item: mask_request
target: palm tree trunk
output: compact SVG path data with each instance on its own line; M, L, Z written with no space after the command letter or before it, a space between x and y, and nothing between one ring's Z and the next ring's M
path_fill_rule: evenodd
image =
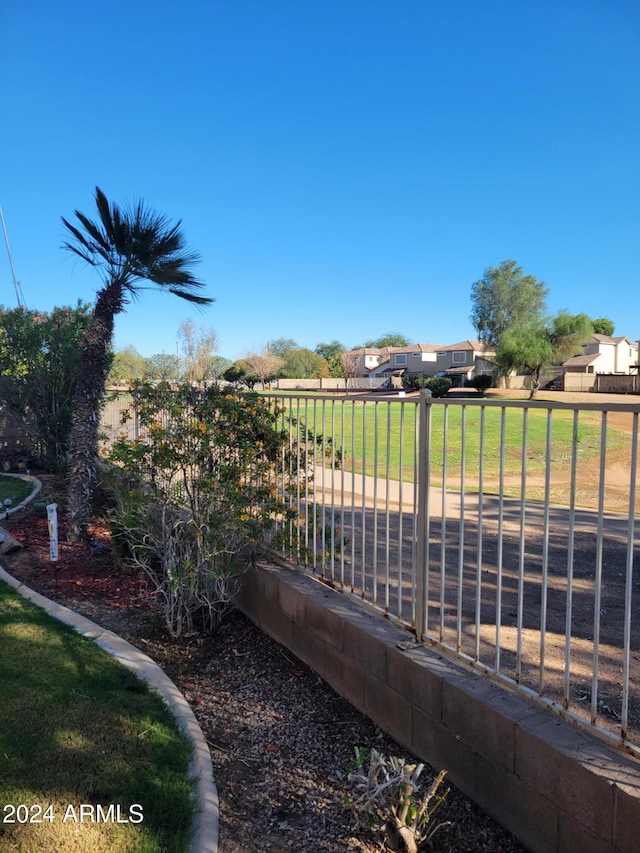
M112 340L115 315L123 309L123 288L117 279L99 291L93 318L85 334L82 349L82 361L75 393L69 455L69 474L67 495L68 507L68 538L71 543L85 538L92 511L92 499L99 461L98 453L100 412L105 394L105 385L110 363L109 352Z

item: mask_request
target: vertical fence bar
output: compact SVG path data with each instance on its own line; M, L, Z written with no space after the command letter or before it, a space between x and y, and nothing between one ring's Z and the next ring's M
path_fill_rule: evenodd
M361 458L362 464L362 492L361 515L362 520L361 525L362 530L361 543L361 596L366 599L366 538L367 534L366 515L366 467L367 455L366 451L367 423L367 407L366 402L362 402L362 454Z
M416 595L417 573L416 569L417 559L416 545L417 541L418 495L418 475L419 431L418 425L419 411L419 405L414 405L413 412L414 417L413 430L414 437L413 454L413 503L412 518L411 565L412 581L411 579L412 598L411 621L415 628L416 623Z
M623 687L621 717L621 738L626 741L628 734L631 637L633 578L634 547L635 539L635 511L637 476L638 422L638 412L633 414L631 454L630 490L627 542L627 552L625 580L624 627L623 650Z
M460 506L458 556L458 576L456 630L456 648L459 653L462 643L462 623L464 580L464 557L465 535L465 485L466 434L467 416L467 407L462 404L461 413L461 450L460 473Z
M391 570L390 545L391 516L390 511L390 490L387 484L385 499L385 592L384 608L386 614L389 612L390 604L390 574ZM387 419L386 444L387 448L386 459L386 481L388 485L390 481L391 433L391 417L392 413L391 406L387 403Z
M398 481L398 548L397 552L398 568L398 590L397 615L399 619L402 617L403 607L403 479L404 457L404 439L405 403L401 401L400 406L399 460ZM389 488L389 482L386 487Z
M304 564L307 569L309 565L309 557L310 539L309 530L310 508L310 500L314 500L312 496L315 492L315 470L310 466L309 455L309 400L305 397L304 406L304 449L306 470L305 483L305 499L304 503L305 507L304 526ZM313 479L310 486L310 474Z
M448 446L448 420L449 406L444 404L443 410L442 474L441 530L440 564L440 588L439 611L439 638L442 642L444 638L444 633L446 582L446 541L447 519L447 468Z
M296 465L297 469L295 483L296 481L296 494L295 545L296 559L300 560L300 545L302 532L301 525L302 503L302 497L301 493L306 479L306 472L302 470L302 449L301 432L300 399L296 400L296 417L295 421L296 431ZM290 417L289 429L291 429L291 419Z
M503 554L504 530L504 490L505 456L506 408L503 403L501 407L500 434L499 467L499 486L498 531L496 578L496 604L495 647L494 663L496 673L500 675L501 661L501 624L502 602Z
M429 556L429 545L430 527L429 508L430 488L429 484L430 466L430 433L431 393L427 388L420 392L419 415L419 426L420 430L419 443L418 498L416 577L416 635L419 642L426 637L428 632Z
M377 545L378 539L378 478L377 474L378 458L378 425L379 401L376 400L373 407L374 427L374 440L373 444L374 450L373 470L374 472L373 495L373 546L372 569L373 576L372 581L372 596L374 605L377 605L378 585L378 549ZM387 478L386 485L387 493L389 488L389 482Z
M602 412L601 427L599 479L597 537L594 600L593 664L592 675L591 716L591 721L594 726L597 720L598 706L599 676L599 653L602 582L604 501L606 461L607 411Z
M331 400L331 439L329 457L330 455L331 510L330 545L330 578L335 581L336 541L335 481L336 451L335 407L335 400Z
M327 506L326 495L326 401L323 397L321 404L321 424L322 432L320 438L321 491L322 498L321 513L320 545L321 549L321 559L320 563L322 576L324 579L327 565L327 553L326 532L327 528L326 517L327 516L326 509ZM316 446L318 442L318 432L314 433Z
M352 464L352 475L351 479L352 483L351 496L351 573L350 586L352 594L355 588L355 549L356 527L356 504L355 500L356 490L356 447L355 443L356 427L356 415L355 402L351 401L351 438L352 450L351 454Z
M480 638L482 592L483 542L484 500L484 466L485 444L485 418L486 406L481 406L479 433L478 488L477 535L476 587L475 615L474 658L476 662L480 659Z
M538 688L539 695L544 695L545 683L546 630L547 620L549 562L549 530L550 492L552 457L552 410L550 407L547 411L547 422L545 464L544 512L543 517L543 542L541 588L540 619L539 683Z
M571 658L573 607L573 589L576 503L575 498L577 483L577 462L579 435L579 414L577 408L573 415L570 487L567 564L566 612L565 621L565 652L563 698L563 707L568 710L570 698L571 674Z
M518 581L517 600L517 637L516 660L516 682L521 684L522 674L522 647L524 624L524 585L525 563L525 543L527 469L528 443L528 408L523 408L522 431L520 502Z
M340 489L341 493L340 506L340 528L341 532L340 553L340 579L341 587L344 587L345 581L345 556L346 552L345 521L345 468L346 460L345 437L345 410L346 404L344 400L341 400L341 452L340 477Z

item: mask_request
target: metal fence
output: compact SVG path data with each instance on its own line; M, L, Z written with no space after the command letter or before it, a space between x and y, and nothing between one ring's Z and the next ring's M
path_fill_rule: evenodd
M269 398L281 408L281 427L289 434L290 450L281 482L298 479L299 488L286 492L294 513L282 555L327 583L413 631L416 641L431 644L640 755L640 579L633 581L636 534L639 404L584 404L466 398L432 400L427 392L416 398L382 398L378 395L279 394Z

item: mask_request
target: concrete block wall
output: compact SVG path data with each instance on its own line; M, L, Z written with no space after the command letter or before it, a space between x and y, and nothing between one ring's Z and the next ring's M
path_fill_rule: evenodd
M263 563L246 573L237 604L254 622L312 668L337 691L408 750L437 769L446 768L450 780L535 853L640 853L640 763L580 728L427 647L400 648L413 640L409 633L300 572L278 565Z

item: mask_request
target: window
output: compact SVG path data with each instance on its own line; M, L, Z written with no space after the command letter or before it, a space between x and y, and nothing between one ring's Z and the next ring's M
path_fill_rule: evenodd
M412 353L412 355L413 358L418 358L420 357L420 353L419 352L416 352Z
M446 351L438 351L437 356L437 358L445 358L447 354Z
M396 354L395 357L395 364L398 365L406 365L407 363L407 355L405 354Z
M466 364L466 351L454 351L452 354L452 364Z

